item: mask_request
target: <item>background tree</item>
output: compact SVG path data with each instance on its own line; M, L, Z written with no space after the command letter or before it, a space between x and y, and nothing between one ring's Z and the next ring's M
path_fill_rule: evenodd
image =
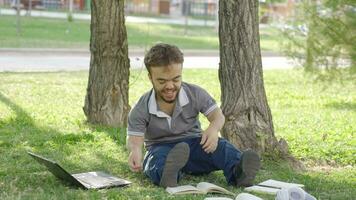
M305 71L312 72L320 72L320 75L328 75L323 77L333 78L339 72L341 68L348 68L352 75L356 72L356 39L355 35L356 31L356 9L354 1L350 0L335 1L333 0L314 0L312 1L304 1L300 2L294 15L288 20L283 33L288 39L284 46L284 51L288 56L297 60L304 67Z
M258 10L258 0L219 0L219 27L220 55L219 78L221 85L222 110L226 117L226 121L221 133L226 138L240 149L244 149L251 148L261 153L268 152L278 152L287 155L287 146L284 140L279 143L275 137L271 113L268 105L264 87L262 65L260 49Z
M124 15L124 1L114 0L91 0L91 25L90 48L91 56L89 77L84 107L83 109L89 123L108 125L114 127L121 127L126 126L127 116L129 111L128 98L129 69L128 46Z

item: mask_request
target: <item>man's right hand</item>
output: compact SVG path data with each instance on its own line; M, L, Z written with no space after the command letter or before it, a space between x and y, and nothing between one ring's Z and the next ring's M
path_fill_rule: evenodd
M142 169L142 148L144 141L144 137L140 136L132 136L128 135L127 140L127 147L130 153L128 159L128 164L130 169L134 172L140 172Z
M129 166L131 170L131 171L136 172L140 172L142 169L142 151L140 149L136 149L136 150L131 151L129 155L128 162Z

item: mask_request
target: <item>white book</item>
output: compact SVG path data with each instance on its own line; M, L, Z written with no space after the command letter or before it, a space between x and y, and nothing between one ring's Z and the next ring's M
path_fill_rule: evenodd
M227 190L226 189L211 183L205 182L201 182L199 183L198 183L196 187L195 187L191 185L186 185L174 187L167 187L166 190L168 193L173 194L199 194L216 193L225 194L234 196L234 193L231 192Z
M240 194L236 196L235 200L258 200L263 200L263 199L254 195L246 193L240 193ZM209 197L204 199L205 200L234 200L234 199L229 198L225 197Z
M279 190L283 188L298 187L300 187L301 188L305 186L302 184L291 183L270 179L250 187L246 187L244 190L249 192L253 192L270 194L275 195Z
M284 188L297 187L301 187L301 188L305 186L303 184L289 183L275 180L271 179L270 179L268 180L267 180L258 184L260 186L272 187L277 188Z
M256 185L254 186L247 187L243 190L250 192L264 193L274 195L281 189L276 188L264 187Z

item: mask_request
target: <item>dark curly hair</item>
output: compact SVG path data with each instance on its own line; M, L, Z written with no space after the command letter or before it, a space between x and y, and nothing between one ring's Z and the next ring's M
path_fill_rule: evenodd
M163 43L159 43L151 47L151 48L146 54L144 60L145 65L148 72L150 72L150 68L153 67L162 67L167 66L171 64L180 64L184 62L183 54L179 49L177 46Z

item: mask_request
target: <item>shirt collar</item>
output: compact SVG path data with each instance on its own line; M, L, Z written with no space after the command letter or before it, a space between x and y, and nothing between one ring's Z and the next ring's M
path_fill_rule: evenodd
M153 88L150 96L148 104L149 108L149 113L157 115L159 117L165 117L169 116L167 114L163 112L158 110L157 108L157 104L155 96L155 92ZM189 99L186 93L186 92L182 86L178 94L178 103L181 108L189 103Z

